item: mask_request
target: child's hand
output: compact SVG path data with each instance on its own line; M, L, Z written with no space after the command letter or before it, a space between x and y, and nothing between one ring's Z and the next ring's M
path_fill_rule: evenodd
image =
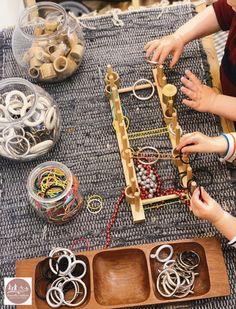
M170 68L172 68L178 61L183 51L184 47L184 41L181 35L175 33L171 35L163 37L163 38L155 40L149 42L145 45L144 49L146 52L146 56L148 59L153 52L152 60L151 58L152 61L156 61L160 64L164 64L163 63L169 54L172 54L172 60L170 64Z
M199 132L194 132L185 135L181 137L179 145L177 146L177 150L181 151L183 153L200 153L198 152L205 153L218 153L223 155L226 153L227 149L227 142L224 136L210 137L203 134Z
M185 87L181 87L181 91L191 99L192 100L183 99L183 103L192 108L200 112L207 112L216 99L217 93L211 88L207 86L202 84L200 80L190 71L186 69L185 73L186 77L182 77L181 80Z
M209 195L201 186L201 198L200 196L200 192L199 188L196 189L193 194L190 202L191 206L191 210L193 211L194 215L202 219L203 219L207 220L213 224L216 224L221 218L224 214L225 212L217 202L209 196Z

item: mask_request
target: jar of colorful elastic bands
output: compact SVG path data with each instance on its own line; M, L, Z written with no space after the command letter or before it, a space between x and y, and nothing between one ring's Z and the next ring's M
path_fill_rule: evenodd
M29 161L45 154L54 146L58 139L60 134L61 120L59 109L56 103L50 95L40 87L33 84L26 80L19 78L11 78L0 81L0 156L17 161Z
M63 224L75 217L81 208L83 200L79 187L79 181L75 176L64 164L53 161L48 161L37 166L32 170L28 178L27 185L28 192L30 203L39 215L50 223Z

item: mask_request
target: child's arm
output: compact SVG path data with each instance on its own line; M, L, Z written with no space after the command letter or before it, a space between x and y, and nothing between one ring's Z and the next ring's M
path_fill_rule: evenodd
M220 28L213 6L209 6L203 11L195 16L190 20L179 28L175 33L169 36L156 40L148 42L143 49L146 51L146 56L148 59L153 52L152 61L158 61L161 65L170 53L173 57L169 67L173 67L179 59L185 45L196 38L200 38L213 33L217 32Z
M200 197L200 191L198 187L194 192L191 199L191 209L196 216L202 219L208 220L210 222L229 240L232 245L231 240L236 240L236 218L231 215L222 209L220 205L213 199L209 195L202 187L201 190L201 200Z
M182 92L190 98L188 99L183 99L183 103L188 106L198 111L203 112L209 112L221 116L231 120L236 120L236 98L234 97L218 94L211 88L201 83L201 81L190 71L186 69L185 74L186 76L181 78L181 80L185 87L180 87Z

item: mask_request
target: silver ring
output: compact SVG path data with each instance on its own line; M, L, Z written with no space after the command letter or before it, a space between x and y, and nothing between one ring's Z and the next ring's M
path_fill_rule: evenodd
M133 95L138 99L143 101L148 100L154 95L155 90L154 86L152 82L146 79L140 79L134 83L133 87L132 91L133 89ZM135 91L135 87L136 87L138 83L140 83L141 82L145 82L151 85L152 89L152 93L149 96L145 97L141 97L137 95Z
M151 254L150 257L152 258L156 258L158 262L164 263L171 259L173 255L173 247L170 245L162 245L156 250L155 254ZM165 258L160 258L160 254L162 250L164 250L165 249L169 249L170 251L169 255Z

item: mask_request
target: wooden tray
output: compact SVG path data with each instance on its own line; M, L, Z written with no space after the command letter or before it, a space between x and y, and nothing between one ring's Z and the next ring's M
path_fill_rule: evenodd
M82 259L88 266L88 270L84 280L88 289L88 293L87 298L84 304L76 308L96 309L105 308L120 308L153 304L170 303L229 295L230 293L228 278L220 244L216 238L212 237L209 238L173 241L167 242L173 246L175 255L180 252L186 250L193 250L197 252L201 259L201 263L196 270L199 274L195 281L194 293L182 299L172 298L165 298L160 295L156 289L157 269L162 269L162 264L153 259L150 259L150 254L155 252L158 247L163 243L148 244L137 246L110 249L84 252L77 254L78 258ZM33 308L38 309L43 309L50 308L45 301L39 299L35 294L34 289L38 274L38 264L46 258L44 257L27 260L20 260L16 262L16 277L32 277L33 289ZM20 306L19 309L23 308L28 309L28 306ZM68 307L62 306L63 309Z

